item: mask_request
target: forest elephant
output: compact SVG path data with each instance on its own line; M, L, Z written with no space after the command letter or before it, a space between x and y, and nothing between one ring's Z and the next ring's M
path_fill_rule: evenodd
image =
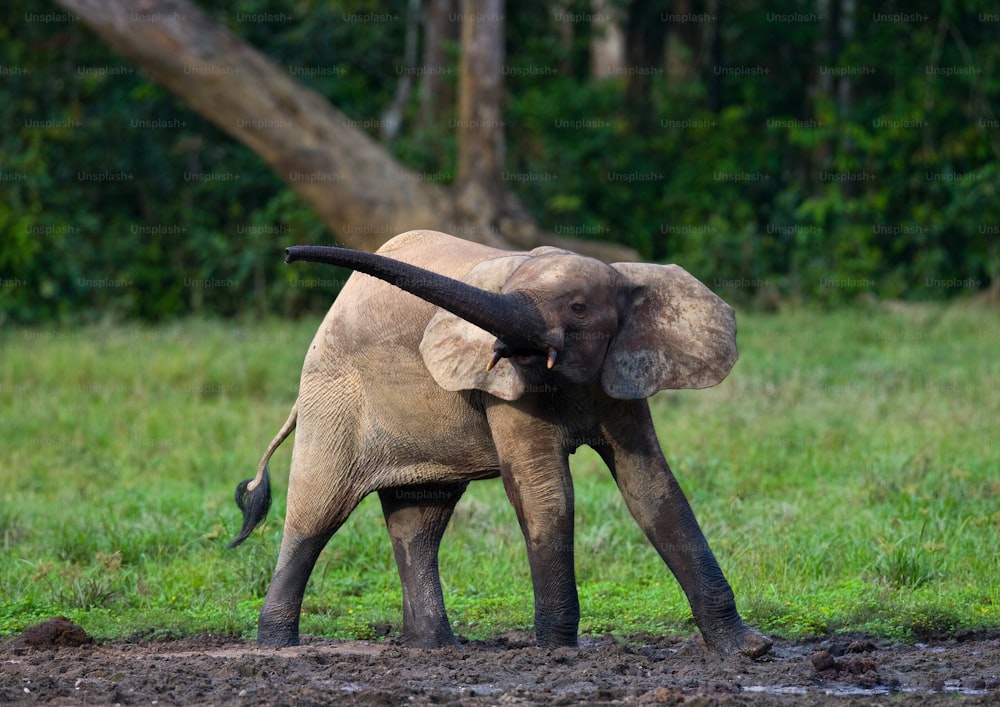
M574 570L574 499L568 456L583 444L592 447L608 466L632 515L683 588L707 646L723 654L763 655L772 642L742 621L731 590L660 448L646 399L661 389L709 387L724 379L737 359L734 310L679 266L638 263L609 264L550 246L512 253L432 231L412 231L392 238L375 254L335 247L297 246L286 250L286 260L319 262L354 270L320 326L305 356L298 396L287 421L266 450L255 478L239 484L236 495L244 523L231 548L244 541L266 515L271 497L267 460L295 428L283 537L275 570L259 617L258 642L278 647L298 644L300 609L307 581L324 546L366 494L378 492L402 584L403 608L402 642L410 646L435 647L456 642L446 614L438 571L438 546L454 508L470 481L501 477L525 539L534 595L536 640L544 647L576 646L580 612Z

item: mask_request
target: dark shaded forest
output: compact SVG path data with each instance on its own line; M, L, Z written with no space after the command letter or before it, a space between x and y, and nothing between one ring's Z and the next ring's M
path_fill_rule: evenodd
M498 4L502 18L501 113L493 127L503 135L500 179L542 230L558 237L615 242L649 260L680 263L725 298L752 307L804 302L835 306L870 297L936 301L997 291L1000 269L999 11L987 2L857 4L852 0L774 3L766 10L751 2L598 0L539 3L510 0ZM322 269L286 268L281 249L292 243L352 243L352 235L385 240L395 234L379 223L333 229L316 215L282 174L123 58L60 4L27 0L0 9L0 323L172 318L183 315L298 314L327 308L341 281ZM445 0L330 1L238 0L202 10L341 111L349 127L365 132L408 171L401 177L451 188L460 173L460 102L469 89L460 78L461 27L476 4Z

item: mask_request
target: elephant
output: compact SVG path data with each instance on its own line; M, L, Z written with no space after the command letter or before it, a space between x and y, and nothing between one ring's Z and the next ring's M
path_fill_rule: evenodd
M288 482L286 515L278 559L259 618L257 643L278 648L298 644L300 608L308 579L324 546L366 494L378 492L402 587L403 619L400 641L407 646L437 648L456 643L445 609L438 568L438 548L452 512L470 481L500 477L524 536L534 597L534 638L543 647L577 646L580 611L574 571L574 499L568 456L583 444L592 447L607 465L633 517L682 586L707 647L719 653L758 657L769 651L771 640L742 621L732 592L660 447L646 398L663 389L709 387L724 379L737 359L735 316L731 307L678 265L608 263L547 245L527 252L506 251L434 231L416 230L393 237L375 253L327 246L287 247L286 262L311 261L353 270L319 328L305 356L298 396L289 416L261 459L256 476L238 485L236 498L244 523L230 547L240 544L263 520L270 505L269 458L292 430L296 431Z

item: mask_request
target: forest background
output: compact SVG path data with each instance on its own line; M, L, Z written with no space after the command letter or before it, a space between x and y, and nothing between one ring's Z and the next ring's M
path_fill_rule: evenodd
M1000 262L998 69L1000 14L986 2L857 3L851 0L757 4L714 0L535 2L236 0L203 12L341 111L345 130L361 131L402 168L394 179L457 188L462 176L462 99L478 95L461 68L464 24L471 20L499 20L499 114L490 126L499 136L499 185L544 233L558 238L617 243L644 259L680 263L724 297L739 304L769 308L795 301L837 305L868 297L932 300L996 295ZM0 8L0 308L0 323L78 322L127 319L162 320L186 314L293 316L326 308L342 282L323 271L285 268L280 253L291 243L369 242L394 236L388 221L330 227L297 193L294 172L283 174L115 52L67 7L92 2L24 0ZM520 247L547 241L533 232L519 238L497 217L486 224L486 238ZM365 165L346 165L328 176L332 184L364 172ZM139 6L186 12L184 3L146 2ZM136 26L172 19L149 11Z

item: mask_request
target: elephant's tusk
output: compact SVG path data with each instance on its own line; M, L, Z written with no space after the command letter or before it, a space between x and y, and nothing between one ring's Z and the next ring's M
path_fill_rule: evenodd
M505 357L501 349L493 352L493 354L486 367L486 371L491 371L500 360ZM552 369L556 363L558 352L555 348L550 346L548 350L546 365L548 369Z

